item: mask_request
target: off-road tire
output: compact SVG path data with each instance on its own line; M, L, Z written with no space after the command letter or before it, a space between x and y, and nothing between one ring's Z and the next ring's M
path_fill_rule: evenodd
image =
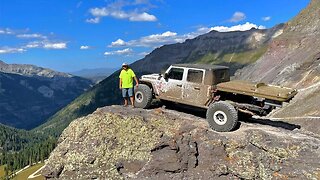
M236 126L238 122L238 113L236 109L231 104L224 101L221 101L210 104L207 110L206 117L207 120L211 128L216 131L221 132L228 132L233 130Z
M150 107L153 98L152 93L152 89L148 86L144 84L139 84L139 85L135 90L135 94L134 92L135 98L135 107L141 108L145 109Z

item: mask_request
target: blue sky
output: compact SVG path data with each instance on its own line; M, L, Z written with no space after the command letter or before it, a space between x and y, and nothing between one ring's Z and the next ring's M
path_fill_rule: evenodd
M291 19L308 4L310 0L257 0L253 1L245 0L155 0L36 0L0 0L0 59L8 63L32 64L60 71L69 72L87 68L118 67L124 62L131 63L142 58L155 48L165 44L180 42L212 30L224 31L245 30L252 27L261 28L269 28L279 23L286 22Z

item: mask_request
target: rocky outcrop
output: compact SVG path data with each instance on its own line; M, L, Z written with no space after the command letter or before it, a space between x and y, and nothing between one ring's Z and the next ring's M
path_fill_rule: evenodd
M218 133L211 130L204 119L191 115L161 108L152 110L135 109L113 106L99 109L92 114L74 121L63 132L56 147L41 173L47 178L58 179L320 179L320 136L300 129L288 130L260 124L242 123L240 128L234 132L224 133Z

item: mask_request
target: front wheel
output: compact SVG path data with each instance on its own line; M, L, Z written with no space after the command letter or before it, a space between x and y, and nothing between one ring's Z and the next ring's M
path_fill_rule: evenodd
M135 106L139 108L145 108L143 109L150 107L152 100L152 91L150 87L144 84L139 84L135 91Z
M230 104L226 102L222 101L210 104L208 108L206 115L206 118L211 128L216 131L221 132L228 132L234 129L236 126L238 122L238 113L236 109Z

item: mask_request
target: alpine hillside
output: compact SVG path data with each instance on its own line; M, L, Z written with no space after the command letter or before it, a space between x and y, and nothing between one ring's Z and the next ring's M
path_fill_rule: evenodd
M31 129L43 123L45 120L91 87L91 81L86 79L55 71L31 65L7 64L1 61L0 62L0 123L10 126L23 129Z
M320 116L320 101L319 103L320 95L320 21L319 17L320 11L320 0L312 0L306 8L297 16L286 24L281 35L274 39L267 51L257 62L237 72L236 78L258 82L265 82L283 86L288 86L294 88L298 88L300 92L290 103L289 105L274 113L274 117L291 117Z

